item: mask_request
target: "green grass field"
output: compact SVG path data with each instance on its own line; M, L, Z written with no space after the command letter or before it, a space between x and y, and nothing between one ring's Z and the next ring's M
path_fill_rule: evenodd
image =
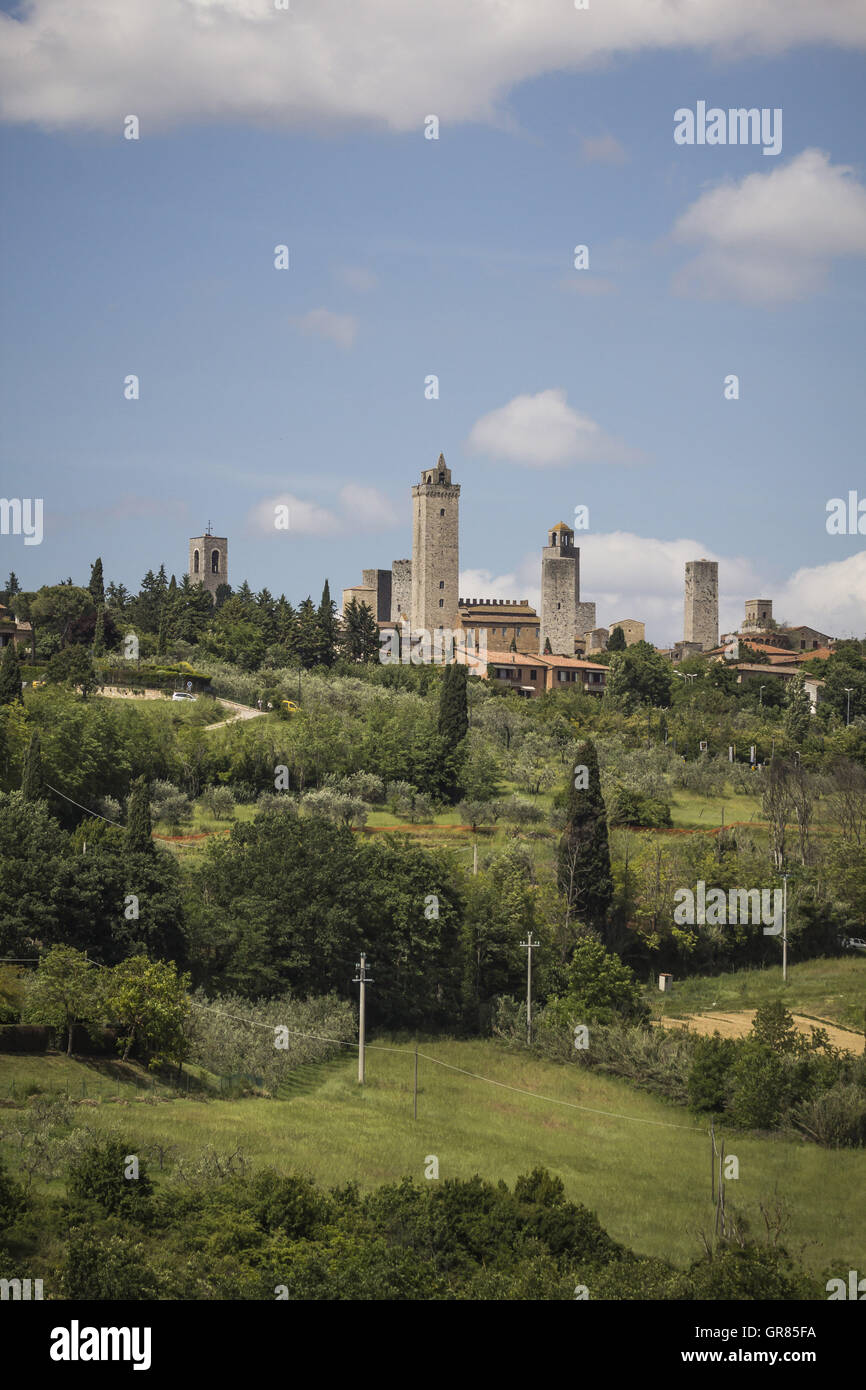
M866 955L820 959L789 965L787 985L782 982L780 966L750 969L709 977L696 976L674 983L672 993L663 995L656 989L648 988L646 996L655 1016L676 1018L691 1013L752 1009L781 997L791 1012L826 1020L863 1032L866 1007Z
M9 1095L10 1081L41 1080L62 1091L64 1074L70 1076L70 1096L85 1079L89 1096L103 1103L77 1107L77 1122L116 1131L145 1152L155 1141L175 1145L179 1154L193 1158L208 1144L225 1153L239 1145L253 1165L308 1173L325 1186L356 1179L364 1189L407 1174L423 1181L428 1155L438 1157L440 1179L474 1175L510 1182L540 1163L562 1177L569 1196L591 1207L611 1234L637 1251L665 1257L682 1266L699 1253L699 1232L711 1226L707 1129L684 1110L636 1090L619 1080L511 1052L492 1042L439 1040L421 1047L433 1057L505 1084L498 1087L421 1059L418 1121L413 1120L413 1058L411 1044L397 1051L368 1051L366 1086L359 1088L355 1053L303 1071L290 1099L230 1101L182 1098L146 1104L150 1091L110 1076L96 1082L97 1068L59 1057L0 1057L0 1100ZM756 1232L764 1230L759 1207L783 1195L791 1216L785 1242L813 1270L862 1266L866 1209L862 1151L829 1151L798 1141L741 1136L728 1132L727 1149L739 1159L740 1179L728 1185L728 1204L747 1216ZM8 1133L9 1108L0 1109L0 1132ZM7 1136L1 1146L12 1161L15 1150ZM535 1097L508 1090L508 1086L532 1090ZM169 1094L157 1088L151 1100Z

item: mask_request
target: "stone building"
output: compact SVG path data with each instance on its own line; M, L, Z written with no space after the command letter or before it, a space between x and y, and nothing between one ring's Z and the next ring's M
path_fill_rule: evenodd
M765 631L768 623L772 627L773 619L772 611L773 601L768 599L751 599L745 601L745 615L741 630L745 632L752 631Z
M189 539L189 567L188 572L191 583L202 584L215 597L219 585L228 583L227 550L227 538L213 536L209 523L204 535Z
M533 607L524 599L520 600L477 598L468 599L460 597L458 601L458 630L477 634L476 642L480 643L483 632L488 648L508 649L513 639L517 652L535 654L539 649L539 618Z
M609 630L603 627L599 627L588 632L585 636L585 648L587 652L596 652L606 650L609 637Z
M392 564L391 607L390 618L395 622L403 616L411 616L412 582L412 563L411 559L394 560Z
M577 629L579 596L579 550L574 545L574 532L561 521L548 531L548 544L542 550L541 595L541 617L539 635L539 652L545 652L549 642L550 654L574 657Z
M622 630L627 647L638 642L645 641L645 624L639 620L629 619L624 619L609 623L609 632L613 633L614 629L618 627Z
M586 636L597 626L596 603L592 601L580 601L576 605L575 633L579 643L585 644Z
M458 616L459 530L459 503L460 485L452 483L450 472L441 453L436 468L422 471L421 482L412 487L413 509L413 535L411 625L414 630L423 629L432 632L439 627L454 630Z
M718 613L718 563L704 559L685 562L685 606L684 643L700 643L701 650L708 651L718 646L719 638Z

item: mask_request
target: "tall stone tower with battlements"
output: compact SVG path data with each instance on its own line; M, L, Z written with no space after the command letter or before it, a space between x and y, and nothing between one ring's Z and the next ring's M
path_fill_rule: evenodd
M228 583L227 552L227 538L213 536L209 521L206 531L203 535L189 539L189 565L188 572L191 583L201 584L215 597L219 585Z
M684 642L700 643L704 651L712 650L719 644L718 595L718 562L703 559L685 562L685 597Z
M456 629L458 617L459 527L459 502L460 486L451 482L451 474L441 453L436 467L422 471L420 484L412 486L413 510L413 548L411 570L411 629L433 631L437 628Z
M574 657L580 601L579 590L579 550L574 545L574 532L561 521L548 532L548 545L542 551L541 600L541 619L539 633L539 654L544 654L549 641L551 654Z

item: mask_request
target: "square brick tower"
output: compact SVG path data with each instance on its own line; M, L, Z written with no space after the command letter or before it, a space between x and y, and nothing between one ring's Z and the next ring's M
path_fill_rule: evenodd
M426 629L432 633L437 628L455 629L458 625L459 513L460 486L452 483L451 474L441 453L436 467L422 472L420 484L412 486L413 510L413 550L411 572L411 626L413 630Z

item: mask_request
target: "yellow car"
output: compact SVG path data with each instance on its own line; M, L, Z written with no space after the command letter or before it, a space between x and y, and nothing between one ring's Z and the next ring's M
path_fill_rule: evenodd
M44 680L33 680L31 683L31 688L35 689L44 687L46 683Z
M297 703L291 700L285 699L281 701L281 706L289 715L299 711L299 707Z

